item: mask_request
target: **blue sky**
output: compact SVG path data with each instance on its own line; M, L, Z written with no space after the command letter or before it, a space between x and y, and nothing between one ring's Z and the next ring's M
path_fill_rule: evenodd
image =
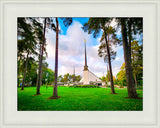
M61 31L59 35L59 56L58 71L58 75L63 75L67 73L73 74L73 67L75 67L75 71L76 75L81 75L83 74L84 62L84 39L86 39L87 53L87 63L90 71L97 75L99 77L103 77L101 76L106 75L107 69L106 63L104 63L104 60L98 56L98 48L100 44L100 40L102 32L101 33L98 38L93 38L93 35L83 31L82 28L83 24L87 22L89 18L73 18L73 22L72 23L69 27L65 27L62 20L60 18L59 21L59 27ZM46 61L48 62L49 66L52 70L54 70L54 66L55 60L54 62L55 54L55 32L48 30L46 35L47 47L48 57ZM123 50L122 46L120 46L115 48L116 52L117 50L117 55L115 60L113 61L112 62L113 75L116 76L116 75L120 69L121 66L124 61ZM111 24L113 26L117 25L115 21L114 20ZM121 35L120 31L117 32L118 37L122 36Z
M62 32L59 34L65 35L66 35L66 34L68 27L65 27L63 23L63 19L62 21L59 17L59 20L60 28L62 28ZM72 18L73 22L76 21L81 23L82 25L87 22L89 18L81 18L75 17L77 18Z

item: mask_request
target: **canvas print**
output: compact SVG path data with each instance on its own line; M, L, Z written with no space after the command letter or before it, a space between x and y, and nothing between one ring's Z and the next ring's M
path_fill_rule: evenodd
M20 111L143 111L143 17L18 17L17 20L17 110Z

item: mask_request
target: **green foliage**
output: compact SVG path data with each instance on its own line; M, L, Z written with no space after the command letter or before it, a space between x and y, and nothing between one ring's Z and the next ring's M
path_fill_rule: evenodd
M28 68L25 82L25 86L36 86L37 80L37 74L38 66L37 62L29 61L28 64ZM42 78L42 84L49 84L49 85L53 83L54 81L54 71L52 71L52 70L48 68L48 64L47 63L43 63L43 67ZM23 70L25 68L20 69L22 70L19 70L18 80L18 84L22 83L23 75ZM22 64L25 65L25 64L26 63Z
M106 33L108 36L107 38L109 46L110 56L112 62L114 59L115 59L117 51L116 53L115 48L116 47L117 47L120 41L117 37L115 33L117 31L112 27L110 26L105 28L106 32ZM108 57L106 44L105 39L105 33L103 32L102 36L100 41L101 43L99 47L98 52L99 57L103 57L104 58L104 62L108 63Z
M134 99L124 98L128 96L127 89L125 88L121 89L115 88L117 94L115 95L110 94L110 88L76 88L62 87L58 87L59 93L60 98L55 100L48 100L48 97L50 97L53 91L53 87L48 87L48 90L47 88L42 86L41 88L41 92L43 95L34 96L36 91L36 87L29 87L22 91L18 87L18 111L142 111L143 109L143 100L141 99ZM139 98L143 96L143 92L139 90L137 90L137 92L139 94Z
M64 75L63 79L64 83L70 83L72 77L70 77L72 76L68 73Z
M73 86L68 86L71 88L101 88L99 86L95 85L77 85Z
M27 74L25 84L27 86L36 86L37 78L37 71L38 65L36 63L32 63L30 68L27 70Z
M106 79L103 75L102 78L99 78L104 82L106 82Z
M71 25L72 23L72 18L67 17L65 18L59 18L63 20L63 23L65 27L67 27Z
M106 85L106 87L110 88L111 86L110 85Z
M32 19L31 21L32 18L18 18L18 57L24 56L24 53L32 54L33 55L37 55L37 50L36 52L37 46L36 48L37 43L36 41L36 37L34 33L34 28L31 23Z
M35 63L35 58L38 54L37 49L38 48L37 45L38 44L37 35L35 34L36 30L36 29L33 22L34 20L34 18L30 18L26 17L28 18L18 18L18 36L17 40L18 48L17 56L18 64L18 86L22 80L20 79L23 79L23 83L22 85L23 87L26 83L26 86L30 86L35 84L36 72L33 68ZM22 77L24 78L19 78Z
M143 84L143 58L142 49L142 45L139 45L137 41L134 41L130 44L132 44L131 51L132 54L131 54L133 74L136 86L142 86ZM117 76L116 83L121 86L126 86L126 74L125 67L125 63L123 63L121 67L119 73L118 71Z
M138 45L138 41L134 41L132 42L131 43L131 55L132 65L134 80L137 88L137 86L142 86L143 84L142 80L143 82L143 46L139 44ZM120 70L117 74L117 76L116 83L121 86L126 86L126 78L125 63L123 63L123 64L120 69Z
M72 75L68 73L64 74L62 77L62 75L58 76L58 82L71 83L73 83L73 79L74 81L75 82L79 82L81 80L81 76L79 75Z
M18 30L18 36L17 40L18 44L18 54L17 58L18 62L18 76L17 81L18 79L18 84L19 86L21 82L22 84L22 78L24 81L25 86L35 86L37 82L37 80L39 84L50 84L54 82L54 72L50 69L48 69L48 64L47 64L44 62L47 56L46 46L45 30L47 32L48 29L55 31L56 31L56 26L53 21L53 18L49 17L42 18L36 17L33 18L27 17L23 18L18 18L18 24L17 22ZM63 22L65 26L69 26L72 22L72 18L59 18L64 21ZM76 76L76 80L78 81L80 80L80 76ZM37 77L37 70L39 69L39 74ZM35 61L35 57L37 59L38 57L38 61ZM70 80L72 76L70 74ZM45 54L46 56L44 56L44 52ZM41 22L44 21L44 23ZM27 58L26 56L27 53ZM39 64L39 68L38 67ZM40 79L39 77L40 75Z
M106 77L106 81L109 82L110 80L110 71L108 69L105 79Z
M81 80L81 76L79 75L75 75L75 81L78 82Z
M52 69L47 68L43 68L42 82L44 84L49 84L49 85L53 83L54 81L54 71L50 70Z
M118 85L122 86L126 86L126 74L125 67L125 63L123 63L120 69L121 69L117 74L117 81Z
M139 17L140 18L136 17L137 18L133 17L127 17L129 18L126 17L124 18L115 18L116 20L117 23L118 21L118 27L121 25L122 21L122 19L125 21L127 32L128 36L130 36L134 35L139 34L139 35L143 33L143 18ZM131 37L133 41L133 39L135 38Z
M138 83L139 85L139 80L140 82L143 78L142 79L143 75L143 47L142 43L141 45L137 42L139 41L134 41L132 42L131 43L131 56L132 64L133 74L136 86L137 86ZM142 87L142 84L141 85Z
M112 20L112 18L89 18L88 22L84 24L83 29L86 33L87 30L89 34L93 33L93 37L95 38L98 37L98 36L103 28L104 31L105 29L106 24L109 24Z
M137 87L136 90L143 90L143 86L141 85Z
M118 79L116 78L114 82L115 86L116 85L120 84L118 83Z
M63 80L63 76L61 75L59 76L58 77L58 82L65 82Z

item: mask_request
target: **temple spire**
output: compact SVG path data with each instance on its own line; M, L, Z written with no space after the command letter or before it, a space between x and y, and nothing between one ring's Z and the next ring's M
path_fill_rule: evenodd
M84 39L85 51L85 63L84 70L88 70L87 61L86 48L86 40Z

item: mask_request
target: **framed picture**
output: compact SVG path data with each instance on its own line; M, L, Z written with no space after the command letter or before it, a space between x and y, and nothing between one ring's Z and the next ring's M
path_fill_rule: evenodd
M160 45L159 46L160 38L160 0L150 0L146 1L140 0L129 0L124 1L120 0L116 1L102 0L98 1L98 0L93 1L89 0L85 1L79 0L74 1L70 0L64 1L60 0L42 1L43 0L35 1L20 0L16 1L0 0L1 8L1 21L0 60L0 89L1 93L0 112L0 127L5 128L33 128L31 127L46 128L53 127L60 128L73 127L80 128L84 127L107 128L111 127L116 128L124 127L131 128L137 127L142 128L160 128L160 109L159 104L160 94L159 82L160 70L159 66L160 64L160 51L159 53ZM83 21L87 21L91 18L96 18L100 19L107 18L112 18L116 19L121 18L140 18L143 23L142 30L143 37L140 39L143 43L143 61L142 59L143 66L142 79L143 91L137 91L141 98L141 99L134 99L126 100L125 105L120 104L117 99L121 95L117 94L116 98L110 99L106 106L107 100L96 102L92 102L92 104L101 104L100 108L93 107L80 105L79 104L75 110L76 103L83 104L83 99L79 99L79 101L75 103L71 100L75 97L63 101L62 109L52 109L49 105L48 100L42 109L41 99L35 99L32 97L45 96L45 95L32 96L34 95L28 91L24 96L25 91L21 91L23 84L22 80L18 81L16 79L21 77L18 72L18 47L18 40L23 39L22 37L17 37L19 34L19 23L24 18L34 19L39 18L40 23L48 17L55 18L53 23L57 23L56 17L63 18L61 22L66 18L75 18L74 21L77 26L79 25L79 28L74 31L81 33L82 23ZM82 52L83 56L85 55L85 65L82 65L82 69L83 75L81 80L76 83L75 80L75 68L73 64L71 69L74 73L73 83L63 83L63 84L73 86L81 82L87 88L89 84L95 84L95 87L99 87L99 85L103 84L102 79L93 74L93 73L87 69L92 67L86 62L94 52L88 50L86 55L86 47L92 47L92 45L88 45L87 42L91 36L87 38L87 36L82 39L80 34L74 35L73 32L67 34L67 29L63 29L61 25L57 27L56 24L53 28L58 28L55 30L61 30L62 34L61 37L64 37L68 34L70 34L70 45L76 47L71 40L77 36L76 40L83 40L84 42L85 52ZM48 93L51 87L48 87L47 82L53 83L47 79L44 79L43 91ZM27 95L34 100L33 102L29 102L26 97ZM131 109L124 106L128 104L132 103ZM112 86L112 81L108 79L108 86ZM38 71L35 69L36 79L38 79ZM113 105L123 105L118 109ZM128 86L124 89L127 95ZM61 59L61 60L65 60L65 53ZM29 81L26 87L32 85ZM111 103L115 99L117 103L113 104ZM43 41L45 42L45 37L41 36ZM96 67L91 69L96 72ZM65 95L60 95L61 100ZM56 106L56 103L51 105L52 107ZM50 53L51 55L53 53L52 48ZM66 93L65 92L62 88L62 93ZM63 66L61 71L65 70ZM34 89L36 93L36 84ZM139 103L136 107L137 101L138 100ZM101 34L105 31L106 30L102 30ZM95 64L99 63L94 60ZM79 94L80 90L75 93ZM53 38L51 34L49 38ZM124 42L122 38L120 42ZM42 42L39 46L43 46ZM99 68L101 64L97 64ZM102 93L96 91L94 93ZM100 99L104 99L102 95ZM85 101L89 102L89 98ZM69 105L69 107L65 107L65 105ZM59 85L62 84L59 80ZM120 87L116 85L115 88ZM26 36L25 32L22 33ZM23 55L27 57L27 54ZM121 89L115 89L116 91ZM54 101L58 99L58 96ZM32 22L28 20L27 22ZM86 77L90 76L90 78Z

